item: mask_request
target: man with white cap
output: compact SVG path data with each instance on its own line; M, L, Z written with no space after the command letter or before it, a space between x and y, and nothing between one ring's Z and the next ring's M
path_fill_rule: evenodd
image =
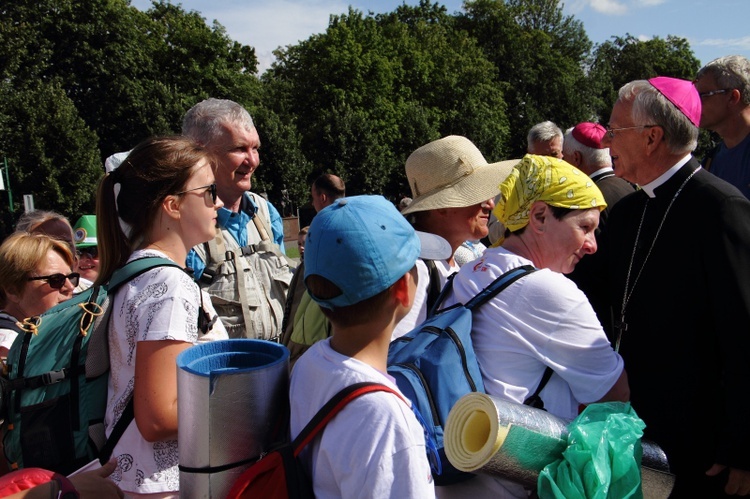
M596 234L598 241L600 231L604 226L612 207L622 198L635 192L635 187L627 181L615 175L608 148L602 146L601 141L607 130L599 123L583 122L567 130L564 137L563 146L564 160L578 168L585 173L594 181L601 191L607 203L607 207L600 213L600 219ZM600 278L596 260L600 259L602 254L598 252L586 256L578 263L573 271L568 275L588 297L591 302L606 300L606 297L596 295L593 291L596 285L590 281ZM611 314L597 315L605 330L611 334L612 324ZM605 306L594 306L598 314L603 314L610 309Z
M672 497L722 497L726 494L750 494L750 399L746 396L750 380L750 278L750 203L738 189L702 169L691 153L696 147L701 117L701 97L692 82L664 76L627 83L619 91L602 144L609 147L616 175L642 187L639 191L621 200L612 210L601 235L601 250L605 252L608 297L616 318L615 343L628 368L632 405L647 425L643 436L657 443L664 449L677 479Z
M445 284L448 276L459 269L453 257L456 250L463 242L482 239L487 236L489 215L494 207L493 199L499 192L499 185L510 173L514 162L488 163L477 147L466 137L453 135L441 138L420 147L407 158L405 168L413 200L401 213L411 219L416 230L441 235L451 246L451 255L449 259L433 261L441 277L441 286ZM426 318L428 307L427 299L430 280L427 265L421 259L417 265L419 275L417 293L412 311L395 327L393 338L397 338L407 333Z

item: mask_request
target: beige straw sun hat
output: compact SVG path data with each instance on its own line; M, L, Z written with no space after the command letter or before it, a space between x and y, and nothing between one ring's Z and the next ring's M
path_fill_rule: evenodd
M471 206L493 198L499 193L499 186L510 173L519 160L511 160L488 164L483 155L467 137L451 135L431 142L419 148L408 157L405 168L413 199L409 206L402 210L403 215L415 212L444 208L455 208Z

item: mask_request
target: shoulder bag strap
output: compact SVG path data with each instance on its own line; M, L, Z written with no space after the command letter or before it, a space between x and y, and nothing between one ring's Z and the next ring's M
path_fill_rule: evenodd
M472 310L488 301L505 289L515 281L537 270L532 265L525 265L510 270L496 279L467 303L466 307ZM554 372L548 365L541 380L534 393L524 401L524 404L540 409L544 408L543 400L538 395L546 385Z
M401 394L387 386L379 383L371 382L361 382L346 387L333 396L315 415L294 440L292 444L294 456L297 457L304 448L323 430L330 420L344 408L348 403L357 398L368 393L382 391L392 393L397 396L408 405L410 405Z

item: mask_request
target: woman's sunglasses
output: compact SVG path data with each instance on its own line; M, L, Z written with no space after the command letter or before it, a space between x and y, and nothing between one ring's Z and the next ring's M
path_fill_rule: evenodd
M28 278L28 281L39 280L44 280L49 284L51 288L56 289L61 289L65 284L66 279L70 281L73 286L78 286L80 277L80 273L74 272L67 275L60 273L50 275L33 277Z
M187 190L176 193L176 195L180 195L203 189L207 190L202 194L210 193L211 198L212 202L212 206L216 204L217 196L217 190L216 185L214 182L213 184L202 186Z

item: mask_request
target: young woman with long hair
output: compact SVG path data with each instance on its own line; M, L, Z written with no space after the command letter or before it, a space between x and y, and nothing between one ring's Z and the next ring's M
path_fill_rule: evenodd
M131 423L115 447L113 454L119 465L111 477L130 497L177 497L179 488L177 433L178 424L176 356L200 340L226 338L226 331L218 320L206 335L199 326L199 317L216 317L208 297L204 297L187 269L162 265L133 279L118 290L113 300L109 342L111 365L105 423L109 434L131 398L134 402L135 424ZM118 168L104 177L99 186L97 204L97 227L100 267L97 283L105 283L117 268L131 260L152 256L167 258L183 267L190 248L213 237L215 233L216 212L223 204L216 194L214 173L215 161L209 152L191 139L183 137L156 137L145 140L133 149Z

